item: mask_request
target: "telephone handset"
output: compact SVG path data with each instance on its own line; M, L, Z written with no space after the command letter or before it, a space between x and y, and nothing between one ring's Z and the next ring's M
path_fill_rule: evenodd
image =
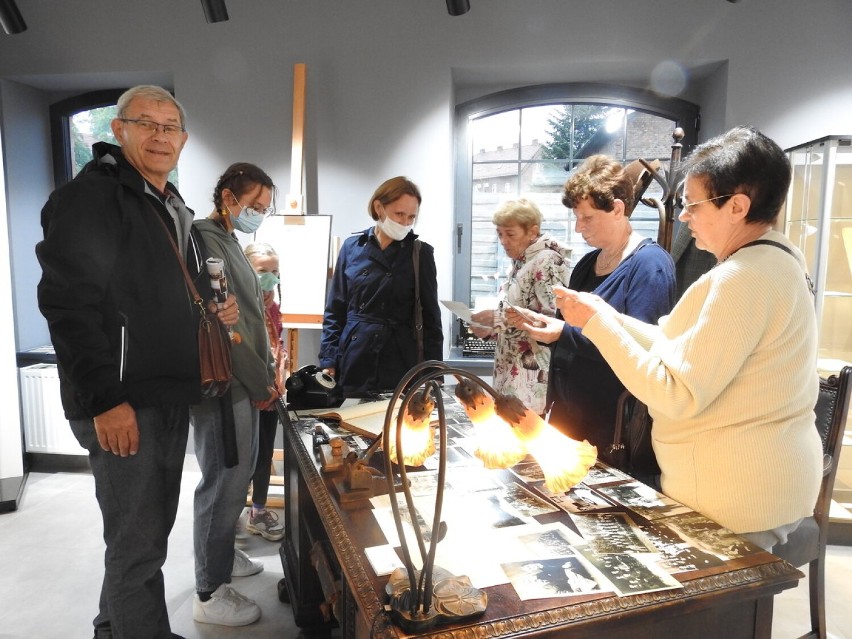
M285 382L286 394L288 408L295 410L303 408L323 408L339 406L342 401L334 379L315 365L305 365L293 373Z

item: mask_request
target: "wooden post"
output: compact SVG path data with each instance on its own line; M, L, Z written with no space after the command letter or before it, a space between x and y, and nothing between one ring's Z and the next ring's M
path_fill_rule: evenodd
M303 169L304 156L303 151L305 111L306 64L297 62L294 67L292 139L290 192L287 199L288 214L304 214L304 198L302 193Z
M305 214L304 198L302 192L304 155L303 149L304 135L306 80L306 64L297 62L294 66L293 87L293 110L292 133L291 169L290 193L287 198L288 214ZM291 327L288 331L288 344L289 358L288 369L291 374L298 369L298 329Z

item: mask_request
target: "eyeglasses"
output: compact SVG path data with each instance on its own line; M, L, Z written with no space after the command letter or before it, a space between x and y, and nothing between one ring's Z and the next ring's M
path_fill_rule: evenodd
M238 201L241 208L248 208L252 209L256 213L265 217L273 214L275 210L274 206L271 205L265 208L259 209L256 205L254 206L247 207Z
M683 202L682 207L683 211L687 213L692 214L691 209L697 205L712 201L719 199L731 197L737 194L733 193L732 194L722 195L695 202Z
M119 118L121 121L134 124L147 134L155 134L160 128L164 135L171 137L176 137L185 131L184 127L178 125L162 124L150 120L140 119Z

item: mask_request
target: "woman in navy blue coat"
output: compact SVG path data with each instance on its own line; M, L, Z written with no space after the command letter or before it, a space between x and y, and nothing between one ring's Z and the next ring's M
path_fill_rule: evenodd
M319 358L324 371L335 378L345 397L361 397L393 390L406 372L418 362L418 349L414 326L415 304L414 247L419 244L419 287L423 321L423 359L442 360L443 337L437 291L436 271L433 246L419 241L413 231L421 200L419 188L405 177L399 176L388 180L378 187L368 203L368 210L376 225L348 238L341 248L327 300Z

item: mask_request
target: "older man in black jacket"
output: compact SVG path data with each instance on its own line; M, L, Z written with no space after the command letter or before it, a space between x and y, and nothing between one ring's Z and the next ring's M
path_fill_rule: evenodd
M38 287L39 308L47 320L58 363L63 406L77 440L88 450L104 527L105 569L98 616L94 619L95 638L172 638L165 601L162 566L166 558L168 536L175 519L189 423L189 405L201 399L197 335L199 315L188 292L179 263L167 233L174 239L200 292L210 298L202 244L190 229L193 216L168 178L187 139L184 108L161 87L139 86L126 91L118 100L118 117L112 121L112 130L121 147L99 142L93 148L95 157L74 180L53 192L41 213L44 238L35 249L44 273ZM235 323L238 310L232 300L220 315L225 324Z

